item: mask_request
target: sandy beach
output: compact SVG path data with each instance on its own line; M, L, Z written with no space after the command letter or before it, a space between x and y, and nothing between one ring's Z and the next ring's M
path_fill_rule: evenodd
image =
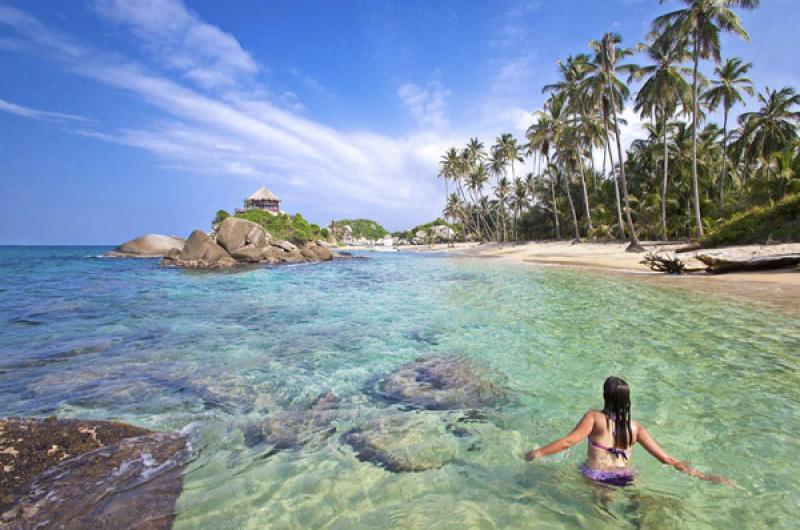
M402 252L447 252L465 256L491 258L542 266L565 267L601 273L622 274L638 280L676 288L688 288L711 293L744 298L786 310L800 310L800 270L791 269L757 272L741 272L725 274L711 274L699 272L678 276L668 275L652 271L640 263L644 254L625 252L626 243L607 242L590 242L574 244L570 242L554 242L494 243L459 243L454 246L440 245L402 247ZM800 253L800 242L790 244L752 245L703 250L680 254L688 265L702 265L695 257L698 253L719 254L735 257L747 257L791 253ZM686 244L682 243L667 244L644 242L645 250L671 252Z

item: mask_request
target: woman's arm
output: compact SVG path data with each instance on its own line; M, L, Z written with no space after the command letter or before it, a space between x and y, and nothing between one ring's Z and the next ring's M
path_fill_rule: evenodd
M664 464L672 466L686 474L707 481L724 484L735 487L737 485L732 481L721 476L706 474L701 472L691 467L688 463L679 461L667 454L657 443L640 423L638 427L637 441L654 457Z
M592 432L594 425L594 419L590 410L582 418L571 432L565 436L541 448L530 451L524 455L527 460L531 460L559 452L569 448L588 436Z

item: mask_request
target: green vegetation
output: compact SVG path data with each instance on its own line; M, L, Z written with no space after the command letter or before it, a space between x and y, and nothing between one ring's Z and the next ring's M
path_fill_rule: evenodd
M408 240L412 239L419 230L428 233L433 226L440 225L444 225L450 227L456 234L456 238L459 239L462 235L463 230L461 225L456 223L451 223L441 218L435 220L424 224L418 225L408 230L392 233L392 236Z
M226 218L230 217L230 214L225 210L221 210L223 209L217 211L214 219L212 222L212 226L215 226L221 224Z
M785 242L800 241L800 194L788 196L773 206L758 206L743 212L734 215L728 220L717 226L702 242L703 247L712 247L726 245L764 243L768 241Z
M352 234L354 239L358 239L362 237L371 240L381 239L389 233L378 223L368 219L343 219L341 220L335 221L337 227L340 227L344 225L349 225L353 230Z
M442 214L464 226L463 236L482 240L592 238L630 240L632 250L640 250L639 239L704 239L706 230L713 234L706 240L738 242L791 237L797 230L787 210L795 199L781 202L784 197L800 193L800 96L793 87L760 89L748 76L753 64L735 57L722 57L720 46L723 34L749 39L737 11L759 7L759 0L680 0L680 7L656 18L643 44L623 48L621 37L609 32L590 42L587 49L558 62L558 80L542 89L550 95L520 142L510 134L499 134L492 146L472 137L465 145L448 149L441 158L439 175L449 194ZM645 133L625 150L621 140L622 115L627 105L642 118ZM714 62L713 74L706 80L697 69L709 60ZM753 108L736 116L751 94L756 94Z
M236 214L236 217L251 221L262 225L268 232L273 239L280 239L301 242L312 240L326 240L328 237L328 230L320 228L318 225L309 223L299 213L292 216L285 214L273 214L269 212L261 210L250 210L245 212Z

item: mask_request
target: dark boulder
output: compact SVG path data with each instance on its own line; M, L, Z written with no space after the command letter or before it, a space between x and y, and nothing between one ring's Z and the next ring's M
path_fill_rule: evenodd
M152 530L170 529L175 516L175 502L182 489L182 472L190 454L185 438L151 431L122 423L90 420L36 419L9 418L0 421L0 462L3 472L0 476L0 529L26 530L35 528L100 529L132 528Z

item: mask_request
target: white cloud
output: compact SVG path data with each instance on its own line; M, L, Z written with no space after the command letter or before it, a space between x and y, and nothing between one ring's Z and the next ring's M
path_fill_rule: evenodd
M420 127L426 128L443 129L447 124L445 114L447 99L450 94L439 81L431 81L424 87L411 83L405 83L398 90L398 95Z
M35 109L16 104L0 98L0 111L11 113L20 116L36 120L45 121L76 121L87 122L92 121L87 118L78 115L47 111Z
M239 78L254 74L259 70L257 63L241 46L237 39L217 27L203 21L179 0L144 0L133 2L126 0L95 0L94 4L97 11L106 18L130 30L144 45L147 50L168 67L182 73L185 77L205 88L229 87L234 85Z

